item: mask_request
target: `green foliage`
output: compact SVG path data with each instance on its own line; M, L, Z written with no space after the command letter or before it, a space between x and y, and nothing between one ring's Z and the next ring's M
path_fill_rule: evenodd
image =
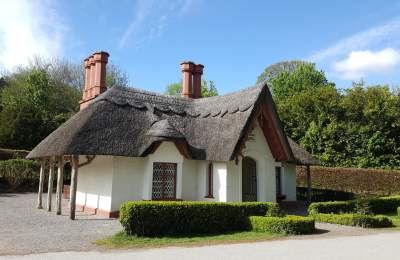
M278 217L251 216L249 219L251 230L259 232L267 232L283 234L296 234L294 235L303 234L309 234L315 232L315 221L312 217L292 216Z
M320 189L312 188L311 196L311 201L316 202L338 201L342 201L351 200L355 198L355 194L354 193L337 190L325 189ZM296 187L296 196L297 200L304 201L308 199L307 193L308 189L307 187Z
M279 62L269 66L258 76L257 80L257 84L260 83L265 82L270 83L271 80L275 78L280 74L283 72L291 73L299 66L303 64L306 64L307 62L295 60L293 61L285 61Z
M29 152L30 151L24 150L20 150L6 149L0 148L0 161L3 160L16 159L21 158L25 158Z
M395 213L397 209L400 205L400 196L388 196L390 197L373 198L368 200L370 209L373 213L374 214L380 214Z
M316 69L314 64L305 62L294 61L279 63L268 67L259 77L259 81L267 81L273 95L281 121L288 136L300 143L309 151L316 155L321 161L324 166L328 166L388 168L400 168L400 96L397 89L391 90L388 86L382 85L364 86L364 82L355 83L349 88L343 91L327 80L324 72Z
M46 60L36 57L29 66L18 68L15 72L3 76L0 81L0 147L4 147L18 149L31 149L75 113L79 110L79 101L82 96L82 89L84 85L84 67L80 64L73 64L68 62L55 59L51 60ZM114 65L109 65L107 71L107 86L126 86L128 81L126 75L119 68Z
M201 88L202 96L202 97L206 97L217 96L218 94L217 87L216 89L214 81L210 80L209 81L205 80L202 80ZM180 82L176 83L174 83L167 85L165 92L165 94L172 95L180 95L182 91L182 83Z
M395 213L397 209L400 205L400 196L392 196L390 197L384 197L367 199L363 199L347 201L321 202L315 203L311 203L308 209L309 214L313 215L321 213L329 213L333 214L348 213L366 213L378 214Z
M308 211L310 215L314 215L320 213L329 213L334 214L349 213L354 212L355 206L355 200L351 200L353 201L343 201L323 202L317 202L311 203L309 207L308 206Z
M400 207L397 208L397 213L400 218Z
M16 75L9 79L8 83L2 92L0 103L2 108L0 112L0 146L21 149L29 149L33 147L74 113L78 107L79 91L63 85L55 85L45 70L39 69L32 69L31 71Z
M392 227L393 225L392 221L388 217L380 215L374 216L357 213L355 214L317 214L313 215L316 221L342 225L353 226L357 226L365 228L379 228Z
M276 212L276 203L264 203L260 202L250 203L228 203L206 202L191 202L140 201L136 202L127 202L122 205L120 211L120 221L126 233L131 235L146 236L159 236L170 235L195 234L220 233L230 231L237 231L246 230L248 226L247 217L251 215L259 215L274 214L269 212L270 207Z
M0 161L0 179L8 184L13 188L17 188L18 186L25 185L35 185L37 188L37 184L39 177L39 166L37 162L31 160L23 159L12 159L8 160Z
M370 196L370 195L381 196L389 196L397 194L400 194L400 171L396 170L380 169L341 168L323 167L311 167L311 173L312 187L320 189L326 189ZM297 185L303 187L307 186L305 169L300 167L296 169L297 181ZM330 199L333 200L340 200L338 199Z

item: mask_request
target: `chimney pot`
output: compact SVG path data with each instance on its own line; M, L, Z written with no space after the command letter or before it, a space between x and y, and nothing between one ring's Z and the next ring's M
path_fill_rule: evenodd
M179 65L181 65L181 69L183 74L182 83L182 95L183 97L192 98L193 94L193 77L194 63L190 61L184 61Z
M85 88L83 92L83 97L80 103L80 108L81 110L87 106L90 101L105 91L106 91L106 65L108 62L109 53L101 51L100 52L96 52L84 60L85 72Z
M196 64L195 66L194 64L193 77L193 97L194 99L201 98L201 77L203 73L204 66L201 64Z

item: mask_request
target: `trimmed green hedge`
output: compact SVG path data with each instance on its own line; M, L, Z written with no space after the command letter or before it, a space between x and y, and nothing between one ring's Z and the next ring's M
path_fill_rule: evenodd
M342 225L353 226L357 226L367 228L377 228L392 227L393 225L392 221L388 217L379 215L373 216L374 215L354 214L316 214L312 216L317 220L315 221Z
M391 196L389 197L384 197L369 199L369 206L371 210L374 214L378 214L395 213L398 207L400 207L400 196Z
M310 204L308 208L308 211L310 215L318 214L319 213L330 213L334 214L345 213L350 213L354 211L355 207L355 201L334 201L332 202L315 202Z
M315 232L315 221L312 217L292 216L278 217L256 216L249 217L250 226L253 231L262 232L268 232L286 234L309 234Z
M39 167L40 167L38 163L34 161L25 159L12 159L8 160L0 161L0 180L8 184L13 188L17 188L25 185L32 186L36 188L38 184L39 178Z
M170 235L193 234L218 233L231 231L248 230L248 216L259 215L257 216L274 215L279 214L279 207L277 203L261 202L235 203L202 202L150 201L135 201L133 202L127 202L122 205L120 211L120 221L126 233L130 235L147 236L159 236Z
M344 213L365 213L359 211L368 211L368 213L379 214L394 213L400 205L400 196L392 196L390 197L383 197L377 198L365 199L346 201L324 202L311 203L308 210L311 215L319 213L331 213L335 214Z

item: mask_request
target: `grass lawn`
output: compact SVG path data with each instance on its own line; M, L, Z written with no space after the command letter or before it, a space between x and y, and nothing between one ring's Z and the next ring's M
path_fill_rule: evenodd
M108 248L137 248L152 247L175 246L194 246L214 244L249 242L270 240L286 236L281 234L275 234L263 232L252 232L246 231L244 232L239 232L215 235L202 235L184 236L162 237L147 237L127 236L124 232L120 232L112 236L98 240L95 243L100 246Z

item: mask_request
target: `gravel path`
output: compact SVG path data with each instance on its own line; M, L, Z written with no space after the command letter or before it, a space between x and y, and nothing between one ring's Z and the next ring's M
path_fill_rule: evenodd
M98 255L102 256L107 254L92 252L101 250L92 243L96 240L116 233L122 229L118 220L112 220L77 212L77 220L73 221L69 220L68 213L67 201L63 199L63 216L57 216L54 211L50 212L36 209L36 193L16 194L0 194L0 255L16 255L37 254L51 252L74 251L93 251L86 254L92 256ZM280 239L280 243L286 240L291 241L306 240L304 241L327 239L356 239L372 235L387 235L396 234L400 239L400 234L399 230L375 229L366 229L328 224L316 223L317 233L312 235L298 236ZM136 250L133 252L151 252L143 255L150 254L158 250ZM67 257L70 254L76 254L79 256L87 255L82 253L65 253L59 255ZM189 251L193 249L175 249L177 253ZM235 248L239 245L226 245L221 248L231 247ZM52 256L52 254L45 254L37 256ZM277 241L263 242L265 243L276 243ZM46 201L44 195L44 206ZM312 248L307 245L306 248Z
M25 254L46 252L69 251L93 250L97 247L91 241L114 234L121 229L118 220L103 219L96 216L85 214L81 212L77 212L77 220L71 221L68 216L68 212L67 200L63 200L63 212L62 216L58 216L54 212L47 212L45 209L41 210L36 209L36 199L37 194L33 193L19 194L0 194L0 255L17 254ZM55 209L55 194L53 200L53 209ZM46 194L43 198L46 206Z
M145 250L125 251L91 252L69 252L11 257L6 257L3 259L21 259L25 260L44 259L54 259L67 260L74 259L97 260L143 259L161 259L165 260L188 259L192 260L201 259L220 259L239 260L246 259L301 260L335 260L339 259L348 260L357 260L398 259L398 246L400 243L400 233L384 233L364 236L356 236L314 239L286 240L264 242L224 245L184 248L179 248L175 247Z

